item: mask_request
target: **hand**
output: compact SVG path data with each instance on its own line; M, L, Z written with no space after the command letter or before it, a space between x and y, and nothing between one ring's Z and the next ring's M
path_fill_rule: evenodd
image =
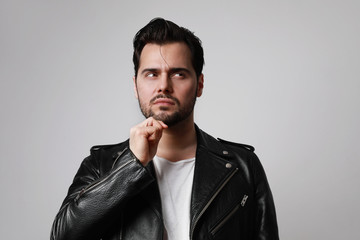
M143 165L145 166L152 160L155 155L157 151L158 144L162 136L163 129L169 128L166 124L161 121L156 120L151 117L141 123L135 126L130 129L130 149Z

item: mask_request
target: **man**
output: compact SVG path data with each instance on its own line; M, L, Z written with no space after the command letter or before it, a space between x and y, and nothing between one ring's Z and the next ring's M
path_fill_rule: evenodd
M135 70L134 83L135 94L146 120L130 129L130 140L114 145L96 146L91 149L91 155L84 160L55 219L50 238L56 240L89 239L181 239L279 239L274 205L271 192L263 169L251 146L237 144L215 139L201 130L194 124L193 111L196 98L202 95L204 79L202 69L204 63L201 42L192 32L169 21L157 18L153 20L136 34L134 41L134 54L133 58Z

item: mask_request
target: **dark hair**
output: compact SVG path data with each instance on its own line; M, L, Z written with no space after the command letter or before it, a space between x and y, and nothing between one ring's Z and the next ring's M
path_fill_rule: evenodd
M189 48L191 53L192 59L192 64L197 76L197 78L201 75L204 63L203 50L200 39L187 29L179 26L172 22L161 18L156 18L151 20L148 24L137 32L134 38L133 43L134 50L133 57L134 69L136 78L138 70L141 52L146 44L151 43L159 44L159 45L168 43L177 42L184 42Z

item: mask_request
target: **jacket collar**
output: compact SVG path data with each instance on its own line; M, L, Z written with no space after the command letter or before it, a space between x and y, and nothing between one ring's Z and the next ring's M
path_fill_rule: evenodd
M203 131L195 124L195 126L197 137L197 153L199 149L203 148L212 153L220 157L228 158L229 153L220 142L210 135Z

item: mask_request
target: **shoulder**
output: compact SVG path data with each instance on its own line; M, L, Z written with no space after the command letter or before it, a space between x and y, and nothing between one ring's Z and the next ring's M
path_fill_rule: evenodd
M229 141L219 138L217 138L218 141L224 145L225 145L237 148L243 149L248 151L253 152L255 151L255 148L253 146L246 144L233 142Z
M90 153L93 154L108 153L115 152L122 149L126 148L128 145L128 140L122 142L113 144L95 145L90 148Z
M216 138L231 159L235 159L241 163L246 163L246 165L248 164L253 165L254 163L253 161L258 159L256 154L255 153L255 148L251 145L240 143L229 141L220 138Z
M96 145L91 147L90 150L90 155L86 160L91 162L93 166L98 166L95 168L102 169L110 169L113 163L117 158L121 154L128 149L128 140L122 142L113 144Z
M233 158L247 161L255 156L256 156L254 152L255 148L253 146L246 144L232 142L219 138L215 138L198 128L198 145L208 151L216 155L231 159Z
M238 168L242 170L243 176L250 180L250 178L257 179L261 179L266 178L265 172L259 158L255 152L255 148L252 146L247 144L231 142L218 138L218 140L224 147L228 152L229 159L234 160L237 164Z

